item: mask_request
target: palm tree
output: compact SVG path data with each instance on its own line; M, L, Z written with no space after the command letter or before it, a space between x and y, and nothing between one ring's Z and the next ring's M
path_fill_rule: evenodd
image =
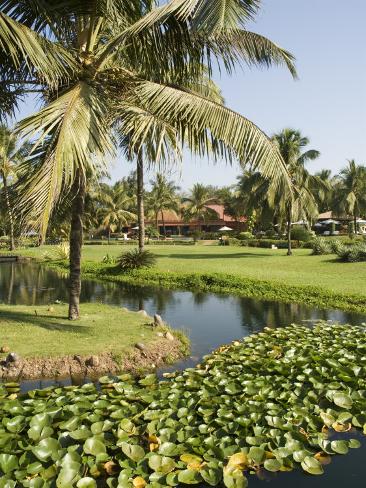
M328 187L319 177L313 176L306 170L305 165L309 160L314 160L320 156L319 151L313 149L302 151L309 143L309 139L301 135L300 131L288 128L274 135L273 139L277 145L284 161L291 180L291 187L286 187L277 192L277 196L280 200L278 209L283 213L287 222L287 227L288 255L292 255L291 242L291 229L293 218L310 218L318 212L316 200L314 196L314 190L322 191ZM277 199L272 197L272 203ZM272 185L268 185L270 190Z
M353 230L356 235L357 231L357 217L360 217L362 212L366 212L366 167L362 165L358 165L353 159L348 161L348 166L341 170L339 176L339 183L337 195L335 198L335 205L338 210L353 216L354 228Z
M199 231L202 232L202 223L206 221L207 219L216 217L216 212L207 206L212 204L217 203L217 198L213 196L211 188L205 186L201 184L197 183L193 187L190 191L190 195L181 199L185 205L186 203L184 213L186 220L194 219L199 222Z
M180 212L180 199L176 193L179 189L173 181L169 181L165 176L157 172L155 180L151 181L152 189L148 197L148 206L154 215L156 230L158 227L159 212L160 213L163 225L163 232L165 237L166 233L164 218L164 211L170 210L176 213Z
M9 193L9 178L16 176L17 170L17 166L24 161L29 150L29 146L27 144L23 145L19 145L17 135L4 125L0 125L0 177L2 181L5 205L6 207L7 218L9 222L9 227L10 242L9 246L10 250L15 250L14 229L14 214Z
M211 150L217 157L236 158L242 161L250 160L270 177L286 174L282 159L266 135L247 119L215 102L183 88L187 77L199 84L203 71L197 68L199 63L206 63L211 77L212 60L216 59L230 72L239 60L251 65L285 65L294 75L293 58L289 53L263 37L241 28L257 11L257 1L244 0L236 4L222 0L173 0L158 7L151 1L138 0L109 2L102 0L91 2L72 0L57 3L40 1L9 0L0 3L0 32L1 56L8 61L0 66L1 95L7 99L6 112L11 112L20 96L29 89L44 92L45 105L39 112L25 119L18 127L23 137L40 134L38 145L48 138L48 144L43 161L24 186L22 212L27 208L38 223L42 236L46 233L48 221L55 207L65 193L70 191L73 198L70 239L70 282L69 319L79 317L80 270L86 172L95 174L115 152L114 130L118 125L118 133L130 138L131 153L138 156L144 144L151 136L149 129L153 121L160 120L174 128L181 143L186 143L201 155Z
M102 186L99 201L101 205L97 210L97 216L101 222L101 227L107 230L108 236L108 245L110 242L111 233L132 221L136 220L136 215L128 210L131 204L131 198L124 193L123 185L118 183L111 187L104 185Z

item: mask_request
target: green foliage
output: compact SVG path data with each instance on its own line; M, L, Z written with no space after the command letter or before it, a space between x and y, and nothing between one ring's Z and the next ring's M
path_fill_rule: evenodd
M260 239L256 239L245 241L242 242L242 245L252 247L268 248L272 248L273 245L280 249L287 249L289 243L285 240L279 239L266 239L262 238ZM293 240L291 243L293 249L299 248L300 246L298 241Z
M340 247L337 251L335 251L338 256L342 262L366 262L366 243L357 243L348 247L344 246Z
M205 358L201 365L181 372L166 373L164 381L160 382L151 374L140 380L126 373L114 378L100 377L100 389L94 384L33 390L22 396L14 395L17 385L13 383L0 386L0 414L3 420L0 435L0 470L4 480L12 480L20 486L96 487L96 482L101 476L109 486L129 486L142 487L149 483L158 488L183 484L208 484L214 487L223 482L226 487L247 487L247 474L255 473L258 467L273 472L300 469L312 475L321 475L333 456L344 455L361 444L356 439L336 439L332 433L348 431L352 428L366 431L365 396L366 345L364 328L322 323L313 328L296 325L281 329L270 329L220 348ZM28 484L31 476L33 484Z
M291 238L294 240L300 241L307 242L312 239L313 235L303 226L293 226L291 233Z
M342 252L345 248L345 244L339 239L332 239L328 241L330 249L333 254L338 254Z
M117 261L116 260L114 257L107 253L102 259L102 263L107 264L113 264Z
M149 268L155 265L156 261L156 258L154 254L147 250L141 250L136 248L123 253L119 256L117 260L117 267L123 271L127 271L136 270L142 268Z
M312 241L312 250L313 248L312 254L315 255L324 255L331 254L331 247L329 241L324 238L320 237L315 237Z
M68 260L70 256L70 246L68 242L62 242L62 243L58 245L55 249L55 254L56 252L57 259L64 260Z
M240 232L237 237L239 239L243 241L249 240L254 238L253 234L250 232Z

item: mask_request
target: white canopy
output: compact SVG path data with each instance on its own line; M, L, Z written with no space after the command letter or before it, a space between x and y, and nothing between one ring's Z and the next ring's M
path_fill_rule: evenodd
M356 222L360 224L366 224L366 220L362 219L357 219L357 221Z
M233 229L229 227L225 226L223 226L223 227L218 230L221 231L232 231Z
M340 224L340 222L332 219L328 219L328 220L323 221L320 223L327 225L334 223L335 224Z
M133 230L138 230L139 228L139 226L136 226L131 229Z

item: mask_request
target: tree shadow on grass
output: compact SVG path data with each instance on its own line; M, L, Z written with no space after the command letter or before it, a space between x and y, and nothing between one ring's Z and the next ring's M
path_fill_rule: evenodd
M53 315L37 315L34 313L15 311L11 311L7 310L5 311L1 311L0 316L0 331L1 329L1 322L2 320L10 322L14 322L15 324L20 323L28 324L52 331L67 332L74 332L85 334L89 333L90 327L73 324L58 324L51 321L58 320L67 320L67 317L61 317Z
M241 258L245 258L249 257L253 258L259 258L264 256L267 257L272 256L265 253L257 253L241 252L243 253L223 254L216 253L214 254L175 254L173 253L168 255L162 256L159 255L159 259L164 258L175 258L189 260L206 259L204 260L211 259L220 259Z

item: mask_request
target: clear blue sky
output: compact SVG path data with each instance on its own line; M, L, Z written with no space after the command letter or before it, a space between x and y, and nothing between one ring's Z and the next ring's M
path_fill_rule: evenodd
M216 79L223 91L227 105L249 118L269 134L288 126L300 129L311 140L311 147L321 152L321 157L308 167L313 171L328 167L335 173L346 163L346 159L354 158L360 163L366 163L366 31L365 27L366 13L366 0L267 0L263 0L262 10L250 29L262 34L286 48L296 56L299 80L294 81L284 69L252 70L239 71L231 77L225 75ZM183 188L189 188L196 182L217 185L228 185L234 183L239 170L224 163L213 165L206 161L195 160L187 153L181 168L172 173L172 177L177 179ZM115 164L111 174L113 179L126 175L133 168L121 158ZM21 113L29 112L32 108L30 103Z

